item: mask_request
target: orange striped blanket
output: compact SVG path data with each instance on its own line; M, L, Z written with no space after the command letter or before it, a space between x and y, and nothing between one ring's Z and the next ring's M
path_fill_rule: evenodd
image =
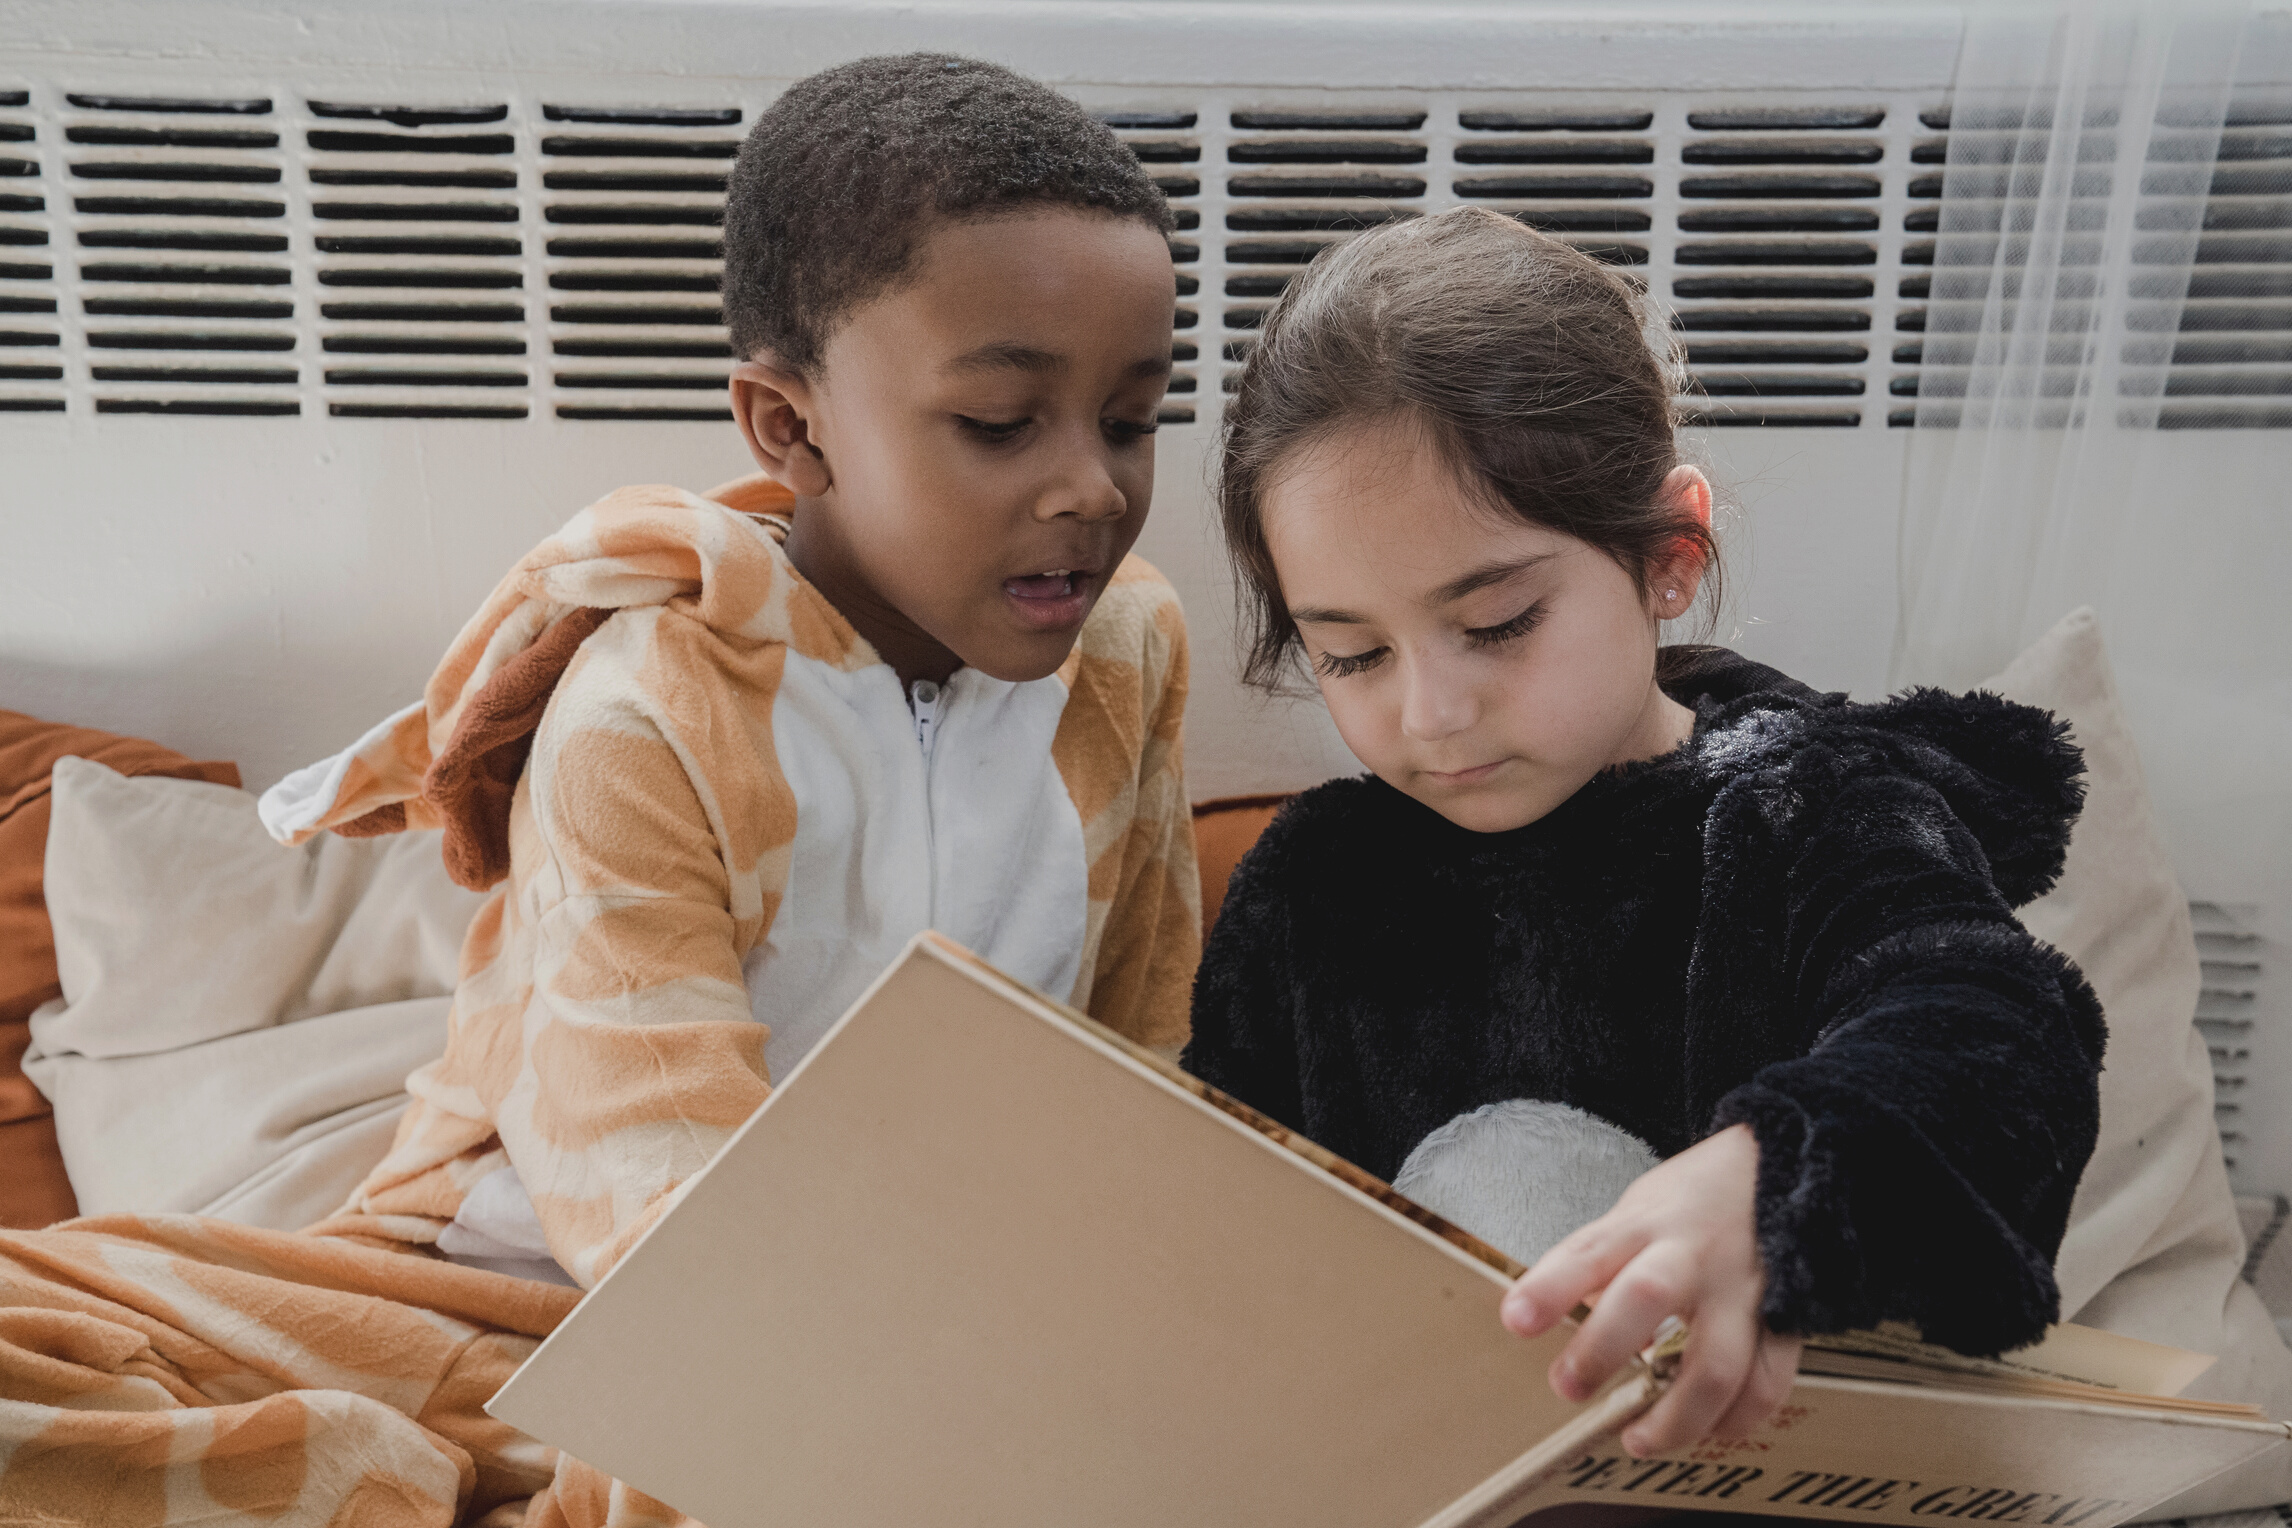
M969 749L919 766L897 679L787 560L768 516L786 497L754 479L701 497L665 488L626 489L594 505L521 562L456 639L424 696L341 755L288 778L264 803L281 836L443 825L456 878L496 888L471 926L445 1055L408 1080L413 1100L392 1150L337 1215L304 1233L276 1233L184 1216L115 1216L0 1237L0 1522L138 1524L209 1522L618 1528L683 1522L674 1512L485 1417L481 1405L577 1300L579 1291L446 1260L478 1184L514 1184L556 1263L584 1287L600 1279L766 1095L783 1033L816 1035L822 1005L846 1002L853 958L943 915L1013 940L1011 960L1141 1044L1182 1041L1198 935L1198 884L1180 763L1186 641L1174 595L1149 566L1126 562L1057 677L1028 685L953 682L942 754L970 715ZM1016 823L1023 853L979 836ZM963 820L963 788L995 799Z

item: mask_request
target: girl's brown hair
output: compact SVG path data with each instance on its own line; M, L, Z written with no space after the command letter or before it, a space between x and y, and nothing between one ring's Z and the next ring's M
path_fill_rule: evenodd
M1642 586L1689 542L1705 560L1704 590L1718 598L1718 549L1709 527L1689 511L1661 503L1660 487L1678 460L1674 437L1675 364L1650 349L1637 296L1621 278L1577 250L1487 209L1462 208L1377 229L1321 254L1291 283L1267 318L1226 411L1220 498L1227 547L1240 576L1245 682L1281 689L1298 642L1263 530L1263 502L1275 474L1301 452L1357 425L1401 415L1415 421L1467 482L1505 512L1577 538L1609 555Z

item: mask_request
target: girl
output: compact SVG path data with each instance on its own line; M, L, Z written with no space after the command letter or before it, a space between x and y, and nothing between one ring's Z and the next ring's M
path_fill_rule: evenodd
M1505 1296L1506 1325L1533 1336L1594 1294L1598 1307L1552 1367L1555 1391L1582 1400L1676 1315L1692 1328L1679 1380L1623 1437L1636 1454L1749 1431L1789 1392L1801 1336L1900 1319L1960 1351L1993 1353L2034 1340L2057 1313L2051 1264L2097 1127L2103 1016L2076 968L2022 931L2010 912L2057 876L2081 794L2079 757L2051 716L1988 696L1917 691L1874 705L1822 694L1716 647L1658 647L1659 631L1718 581L1707 482L1674 452L1673 376L1646 343L1634 294L1588 257L1486 210L1463 209L1375 231L1320 257L1269 316L1227 414L1222 511L1252 630L1246 673L1269 687L1302 658L1368 777L1329 782L1292 802L1236 871L1196 983L1188 1069L1383 1177L1412 1154L1505 1135L1525 1107L1636 1135L1660 1158L1607 1212L1559 1242Z

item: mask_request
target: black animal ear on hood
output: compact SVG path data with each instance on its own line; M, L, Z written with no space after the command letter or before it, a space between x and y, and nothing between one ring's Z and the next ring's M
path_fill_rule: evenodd
M2018 907L2051 889L2061 873L2074 822L2086 801L2084 758L2067 721L2049 712L1984 691L1959 694L1922 686L1863 710L1862 723L1913 736L1950 756L1940 768L1923 772L1978 840L1989 859L1994 882L2010 906Z

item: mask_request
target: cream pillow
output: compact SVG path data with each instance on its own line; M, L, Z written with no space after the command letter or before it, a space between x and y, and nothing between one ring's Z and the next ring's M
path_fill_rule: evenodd
M2058 887L2020 911L2025 926L2075 959L2100 996L2109 1025L2099 1142L2080 1184L2056 1267L2066 1319L2221 1357L2188 1394L2258 1404L2277 1418L2292 1418L2292 1361L2256 1293L2240 1279L2245 1250L2213 1117L2213 1078L2206 1044L2193 1022L2201 975L2186 900L2171 866L2091 609L2071 613L1984 687L2068 720L2086 757L2088 794ZM2153 1519L2270 1505L2292 1498L2292 1449L2282 1449L2152 1510Z
M333 1210L388 1147L410 1070L441 1054L462 936L482 898L449 881L435 832L356 841L324 835L297 849L281 849L261 826L252 794L203 782L124 776L91 761L67 758L57 763L44 877L64 997L34 1014L25 1071L52 1101L65 1164L83 1213L191 1211L292 1229Z

